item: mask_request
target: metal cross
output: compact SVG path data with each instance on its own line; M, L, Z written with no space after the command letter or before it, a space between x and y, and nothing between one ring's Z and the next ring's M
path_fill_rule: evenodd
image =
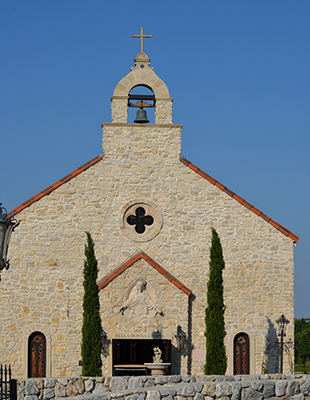
M141 53L143 53L143 38L152 38L152 35L143 35L143 27L141 27L141 34L139 35L132 35L132 37L137 38L141 38Z

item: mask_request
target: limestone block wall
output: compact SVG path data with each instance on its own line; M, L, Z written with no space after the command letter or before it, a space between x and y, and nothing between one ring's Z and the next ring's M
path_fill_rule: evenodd
M167 100L158 100L156 101L155 114L155 123L158 124L172 124L172 99Z
M112 99L111 108L111 112L112 122L115 123L127 123L128 113L128 104L127 106L128 98L126 97L124 98L114 98Z
M110 165L118 160L118 162L124 164L124 168L133 168L133 171L126 171L125 177L129 172L130 176L136 173L135 179L139 182L143 176L147 178L149 174L153 174L153 169L162 169L163 165L179 167L179 158L181 150L181 131L182 125L168 125L164 124L148 125L108 123L102 123L103 132L102 145L105 157L105 161ZM175 174L170 170L170 177ZM119 177L116 174L115 178Z
M240 332L248 333L250 341L250 373L261 373L266 344L275 338L275 321L283 312L290 321L287 337L293 339L294 304L293 291L293 242L272 226L197 174L179 161L181 146L181 125L165 125L103 124L103 160L22 211L16 216L21 222L12 239L10 247L11 268L3 274L0 295L1 304L9 305L11 312L0 315L0 359L10 364L18 377L27 377L28 359L28 338L31 333L37 331L44 333L47 347L47 376L78 376L82 373L79 365L81 336L85 231L89 231L93 237L99 269L99 280L109 274L138 251L144 252L192 291L190 314L187 296L143 262L134 265L118 277L100 293L102 321L111 340L120 328L129 334L157 329L173 342L179 323L190 339L189 354L180 358L181 364L177 373L202 374L205 360L204 315L209 267L209 254L211 239L211 226L216 229L221 239L226 266L224 274L226 345L228 360L228 374L233 374L233 343L235 335ZM130 281L143 274L155 292L159 307L164 310L164 316L157 315L145 328L132 321L122 319L119 308L123 301L122 293ZM136 241L123 233L124 205L142 202L155 205L162 218L162 225L154 238L146 241ZM104 361L104 371L111 375L111 355ZM288 359L284 358L284 371L289 372Z
M267 399L278 400L304 400L310 398L310 380L308 375L268 375L246 376L203 376L176 375L153 377L149 376L129 377L101 377L95 378L79 377L64 379L32 379L17 381L18 393L18 400L62 399L69 397L79 400L86 399L99 399L106 400L110 399L131 400L159 400L163 399L184 400L210 400L214 399L237 400L253 399L262 400Z

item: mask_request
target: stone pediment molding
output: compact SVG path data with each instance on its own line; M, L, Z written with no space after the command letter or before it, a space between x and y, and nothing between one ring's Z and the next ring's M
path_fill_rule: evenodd
M149 265L162 275L179 289L189 296L191 295L192 291L189 289L177 279L145 253L141 251L139 251L132 256L123 263L109 274L97 283L98 289L99 291L103 289L107 286L116 278L133 265L138 261L142 259L146 261Z

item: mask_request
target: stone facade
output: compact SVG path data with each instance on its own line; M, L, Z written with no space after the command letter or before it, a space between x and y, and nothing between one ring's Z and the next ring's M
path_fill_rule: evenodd
M12 236L10 247L11 269L4 274L0 294L1 304L10 306L10 312L1 314L0 333L0 360L11 363L15 376L28 377L29 337L32 332L43 332L46 340L46 376L66 377L81 374L80 359L85 231L90 232L95 243L95 250L99 268L99 280L109 277L100 292L102 325L110 344L108 352L103 359L103 374L112 374L113 360L113 341L120 338L128 339L137 338L152 339L158 331L162 340L171 340L171 374L202 374L205 357L204 317L205 313L211 237L211 226L216 229L221 239L226 267L224 273L226 340L229 375L234 373L234 339L239 332L247 333L249 340L250 374L261 373L266 345L276 338L275 320L283 313L290 321L286 339L294 339L294 268L293 249L295 236L256 210L252 208L211 179L206 179L180 160L181 148L181 125L172 125L172 100L166 87L147 64L142 72L135 69L119 83L112 98L112 123L103 123L103 153L89 166L76 171L12 212L21 223ZM151 125L127 124L127 107L123 101L131 89L139 84L146 85L154 90L159 106L155 111L157 124ZM121 311L126 291L139 277L147 282L147 295L162 312L141 321L127 317ZM153 219L144 224L145 232L138 233L126 222L130 206L144 207ZM187 351L183 354L178 353L175 335L179 324L187 335ZM114 271L138 252L146 254L157 267L141 258L115 276ZM286 355L284 361L285 372L290 372ZM139 312L144 314L143 303ZM188 292L181 291L181 287L187 288Z

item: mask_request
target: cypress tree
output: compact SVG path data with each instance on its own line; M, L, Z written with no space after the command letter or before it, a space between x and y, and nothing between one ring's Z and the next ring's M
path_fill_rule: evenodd
M82 343L81 347L82 365L82 376L102 376L101 363L101 356L102 340L101 336L102 332L100 312L100 306L97 283L98 272L98 268L94 250L94 244L92 239L90 233L86 232L87 238L87 243L85 246L85 257L83 275L84 273L84 280L83 284L84 288L83 307Z
M215 229L212 228L212 241L210 251L210 261L209 280L207 286L207 306L205 312L205 319L206 329L205 333L206 339L206 363L204 367L204 373L207 375L224 375L227 368L227 361L225 345L224 344L225 333L224 313L225 309L223 295L223 281L222 272L225 266L220 239Z

